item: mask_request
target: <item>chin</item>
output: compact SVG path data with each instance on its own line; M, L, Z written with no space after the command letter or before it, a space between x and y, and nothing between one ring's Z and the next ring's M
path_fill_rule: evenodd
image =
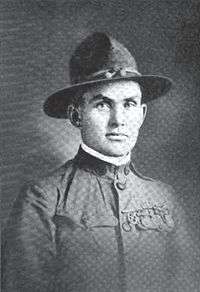
M114 148L116 149L107 149L107 151L104 151L104 155L112 156L117 157L121 157L126 155L132 150L128 149L120 149Z
M118 145L118 143L115 143L115 145L111 145L114 147L109 147L106 149L105 149L107 153L107 155L105 152L105 155L113 156L118 157L126 156L127 154L131 152L135 145L135 143L131 144L133 145L128 144L130 145L125 144L127 145Z
M105 141L107 142L103 145L102 146L100 152L104 154L105 155L117 157L120 157L125 156L132 151L133 147L134 148L137 141L137 138L135 137L136 138L131 141Z

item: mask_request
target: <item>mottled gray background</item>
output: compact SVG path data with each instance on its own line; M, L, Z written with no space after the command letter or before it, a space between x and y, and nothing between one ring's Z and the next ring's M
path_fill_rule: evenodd
M200 136L199 125L200 117L199 94L200 84L199 80L200 62L199 34L200 24L200 0L176 0L172 1L142 0L88 0L3 0L1 4L2 17L1 22L2 41L1 92L1 109L2 173L2 221L4 225L13 202L23 184L30 178L40 176L58 166L75 154L78 148L80 139L79 133L66 120L56 120L43 115L42 105L46 97L52 92L69 84L68 69L68 62L72 52L80 41L87 35L94 31L103 31L108 32L127 46L135 56L139 65L139 70L144 73L164 74L171 77L174 81L173 90L166 96L149 105L148 115L136 148L133 155L137 168L144 174L156 178L173 185L177 191L177 197L183 205L195 235L200 230L199 226L200 194L200 161L199 140Z

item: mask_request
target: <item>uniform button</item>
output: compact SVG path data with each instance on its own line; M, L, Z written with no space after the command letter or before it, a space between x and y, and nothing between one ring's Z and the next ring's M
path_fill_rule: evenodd
M123 183L117 182L116 185L118 189L123 190L126 188L126 183Z
M85 225L87 225L87 223L89 220L89 216L88 215L84 213L81 218L81 223Z
M125 167L124 170L124 174L127 176L130 172L130 171L129 167Z

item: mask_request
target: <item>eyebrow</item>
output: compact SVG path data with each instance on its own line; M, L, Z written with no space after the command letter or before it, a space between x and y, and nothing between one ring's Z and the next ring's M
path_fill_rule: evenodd
M106 102L110 103L113 101L111 99L107 97L102 95L103 94L100 94L93 96L91 100L88 102L91 103L97 101L102 100Z
M89 101L90 105L91 103L97 101L102 100L110 104L114 103L112 102L114 101L106 96L101 95L103 94L99 94L94 96L93 96L91 100ZM136 99L138 96L130 96L132 97L125 98L124 101L133 101L137 103L138 103Z

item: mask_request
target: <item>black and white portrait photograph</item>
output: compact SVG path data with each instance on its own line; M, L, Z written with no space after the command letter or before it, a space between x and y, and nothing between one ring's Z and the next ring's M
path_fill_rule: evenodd
M0 95L1 137L1 286L2 292L200 292L200 92L200 0L1 0L1 91Z

